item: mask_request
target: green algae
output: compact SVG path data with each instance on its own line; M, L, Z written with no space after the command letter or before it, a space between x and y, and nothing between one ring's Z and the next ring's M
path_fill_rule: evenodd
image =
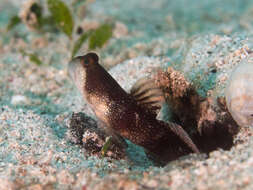
M90 35L90 33L85 33L83 34L79 37L79 38L74 44L74 46L72 52L72 57L74 57L80 49L83 44L88 38Z
M74 26L74 21L72 17L72 15L69 9L65 4L65 3L59 0L49 0L47 1L49 10L51 12L52 16L56 23L59 29L62 31L70 38L72 37L72 33Z
M112 26L108 24L103 24L105 25L102 25L92 33L89 39L89 49L92 50L96 48L102 48L102 47L112 36Z
M41 65L42 63L42 62L39 57L38 54L34 52L35 53L30 53L23 51L25 50L20 50L21 54L24 56L28 56L30 61L33 63L35 63L37 65Z
M95 30L90 31L86 32L80 36L78 40L74 43L72 53L72 57L74 57L78 52L82 46L85 41L88 40L89 42L89 49L92 50L96 49L97 48L102 48L105 43L112 37L112 31L113 27L112 26L108 24L103 24L105 25L102 25L98 28Z
M17 16L15 16L17 15L13 16L10 20L8 25L7 28L8 32L10 30L16 26L21 23L21 19Z

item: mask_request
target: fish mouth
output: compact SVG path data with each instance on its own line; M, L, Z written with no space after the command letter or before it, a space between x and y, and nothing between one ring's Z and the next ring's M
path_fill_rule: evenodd
M91 64L98 63L99 59L98 55L97 54L93 52L90 52L86 54L86 55L74 57L68 64L68 73L71 78L72 78L73 72L76 72L76 69L80 67L81 65L81 63L85 63L85 65L89 65Z
M81 57L80 56L73 58L68 64L68 75L71 79L75 81L76 80L76 76L79 70L80 71L82 69L81 66Z
M82 56L78 56L78 57L72 59L68 64L68 74L79 91L80 93L84 95L84 91L86 82L86 68L83 67L82 62L83 57Z

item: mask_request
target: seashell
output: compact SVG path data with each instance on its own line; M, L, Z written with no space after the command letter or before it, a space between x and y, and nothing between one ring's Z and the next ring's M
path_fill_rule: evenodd
M226 102L228 109L232 116L239 126L243 127L248 126L253 126L253 62L250 60L245 60L239 64L234 70L231 74L225 93Z

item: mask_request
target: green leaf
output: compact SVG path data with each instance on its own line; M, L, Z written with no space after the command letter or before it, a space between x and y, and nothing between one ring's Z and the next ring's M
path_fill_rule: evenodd
M78 40L74 43L74 46L72 52L72 59L74 57L81 47L84 42L86 41L90 34L90 33L87 32L87 33L82 34Z
M102 148L101 153L103 158L105 156L112 144L112 137L111 136L107 138L106 137L106 141Z
M40 59L38 58L37 54L33 53L29 53L31 54L28 54L30 61L38 65L41 65L42 63Z
M16 15L12 17L9 22L7 28L8 32L10 30L20 23L21 23L21 19Z
M97 48L97 47L100 48L112 37L112 26L108 24L103 24L105 25L102 25L92 33L90 38L89 39L89 49L91 50Z
M52 28L50 29L56 29L56 24L52 16L50 15L51 16L46 16L41 18L41 26L42 24L45 28L45 26Z
M49 10L51 13L59 29L65 33L70 39L72 34L74 23L71 13L69 9L65 4L65 3L59 0L48 0L47 2Z
M42 61L41 61L36 53L28 53L21 49L19 50L23 57L24 56L28 56L30 61L36 64L37 65L41 65L42 63Z

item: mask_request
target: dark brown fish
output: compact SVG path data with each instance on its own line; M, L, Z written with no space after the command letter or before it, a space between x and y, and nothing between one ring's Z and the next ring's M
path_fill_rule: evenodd
M138 145L144 147L149 156L151 156L164 163L177 158L188 153L193 152L199 153L199 151L188 135L182 128L182 127L174 123L167 123L156 119L157 111L161 106L160 104L163 97L161 90L157 88L151 80L143 79L139 80L133 87L130 93L126 93L105 69L98 63L99 59L95 53L88 53L87 55L76 57L69 64L69 72L77 87L90 105L98 119L102 122L108 132L113 136L115 140L121 144L125 144L123 137Z

